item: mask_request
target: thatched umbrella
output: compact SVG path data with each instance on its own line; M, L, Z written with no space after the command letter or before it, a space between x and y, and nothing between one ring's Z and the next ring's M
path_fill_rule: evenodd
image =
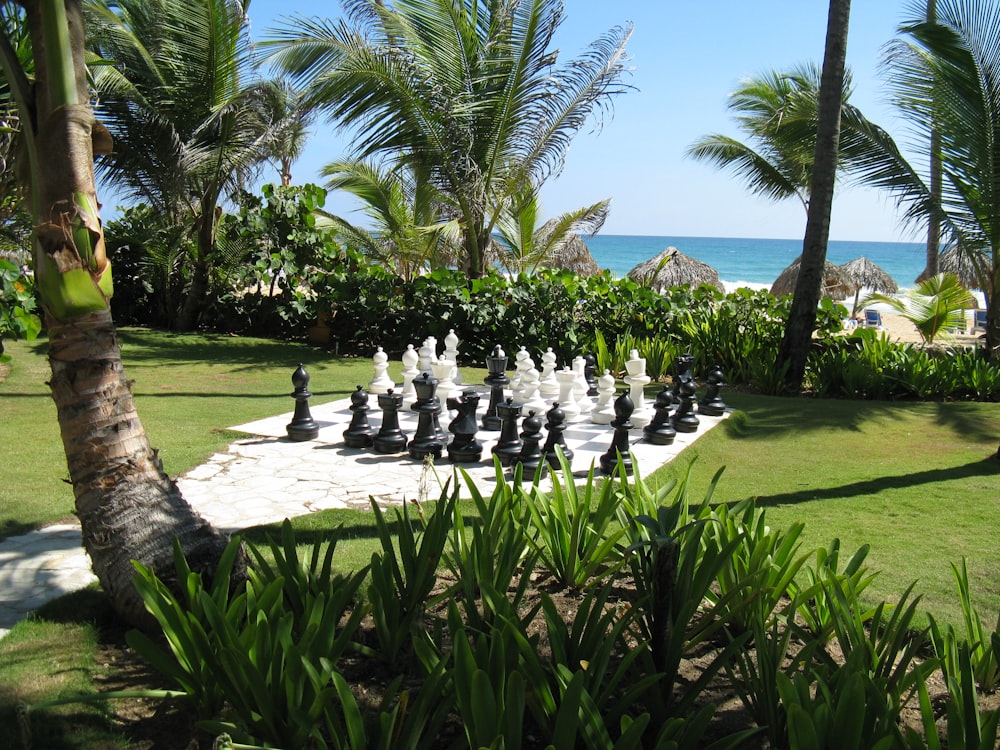
M854 301L851 314L852 318L856 314L859 298L862 290L867 289L885 294L893 294L898 291L898 285L892 277L882 268L867 258L862 256L840 266L841 270L847 275L856 286Z
M580 235L574 232L570 232L566 239L551 250L539 264L549 268L570 270L581 276L591 276L599 273L601 269L590 253L589 249ZM555 224L555 220L549 220L539 231L539 243L544 244L549 227Z
M944 273L952 273L956 275L962 285L969 289L982 289L983 285L982 279L989 278L986 270L988 266L985 257L980 253L962 252L957 244L939 255L939 272ZM919 283L925 279L922 273L915 282Z
M658 289L662 289L677 286L696 286L702 284L707 284L721 291L725 291L716 270L709 265L685 255L678 251L676 247L670 246L656 256L632 268L626 275L640 284Z
M842 269L829 261L825 262L821 291L821 298L844 299L856 291L855 285ZM771 294L778 297L793 293L800 270L801 256L799 256L787 267L783 270L770 289Z

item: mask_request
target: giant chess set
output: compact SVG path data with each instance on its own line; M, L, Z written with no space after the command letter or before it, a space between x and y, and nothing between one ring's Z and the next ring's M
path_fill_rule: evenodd
M294 413L232 428L247 433L300 442L312 441L358 462L411 464L416 478L431 461L437 466L456 464L478 480L495 476L494 456L508 474L519 464L526 479L559 466L557 449L568 459L575 476L583 476L593 467L608 475L618 470L619 461L630 474L636 464L648 475L728 415L720 394L724 378L718 366L705 373L701 396L692 370L694 358L685 354L676 359L671 385L663 385L652 400L643 391L652 380L645 372L645 360L634 349L627 363L622 387L607 369L598 377L593 355L578 356L560 370L551 347L540 355L540 369L523 345L514 354L512 375L508 375L511 359L498 344L486 359L487 373L481 384L464 384L458 368L458 338L451 331L439 356L437 340L429 336L419 348L409 345L401 358L400 380L391 376L389 356L379 347L374 355L372 380L357 386L350 398L310 407L309 375L301 365L292 375Z

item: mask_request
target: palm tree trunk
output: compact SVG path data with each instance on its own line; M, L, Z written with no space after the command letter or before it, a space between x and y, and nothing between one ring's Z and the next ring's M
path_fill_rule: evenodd
M198 220L196 243L198 254L193 270L191 280L176 320L175 328L179 331L192 331L198 326L209 293L213 259L215 250L215 233L217 222L221 214L221 209L207 196L202 202L201 215Z
M132 582L132 559L139 560L169 580L173 574L172 554L175 537L197 570L211 574L227 540L191 509L162 469L139 421L123 368L110 311L110 265L105 255L93 169L93 145L102 133L87 102L83 18L79 0L34 0L24 3L34 51L36 86L18 86L18 77L7 74L25 124L31 170L31 191L35 221L35 271L50 338L51 385L85 546L92 559L94 570L117 612L132 624L145 625L151 621ZM5 69L13 66L5 52Z
M178 539L193 570L211 574L227 540L191 509L172 480L164 472L136 412L132 394L122 364L114 325L109 311L100 311L66 322L49 318L51 389L57 413L84 543L102 587L118 613L134 624L152 623L132 585L132 560L139 560L173 581L172 540Z
M828 246L830 222L838 157L843 84L850 13L850 0L830 0L826 45L819 96L817 138L808 214L800 270L795 289L792 306L776 364L779 369L785 368L785 383L792 391L801 389L815 322Z

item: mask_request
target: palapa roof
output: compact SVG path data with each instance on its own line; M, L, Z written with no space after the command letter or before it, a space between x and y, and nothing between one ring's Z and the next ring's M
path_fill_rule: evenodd
M656 256L633 267L628 273L628 277L641 284L657 289L662 289L677 286L697 286L701 284L708 284L723 292L724 287L719 278L717 271L709 265L681 253L676 247L670 246Z
M553 248L542 261L540 265L550 268L570 270L581 276L591 276L599 273L601 269L590 253L589 249L580 235L572 231L564 241ZM539 230L541 243L544 244L545 234L556 221L550 220Z
M845 299L856 292L856 286L843 270L838 266L826 260L820 293L822 298ZM801 256L799 256L787 267L783 270L771 287L770 292L774 296L778 297L794 293L795 287L801 266Z
M895 294L898 290L898 285L895 281L886 271L866 257L862 256L839 266L847 275L856 286L858 291L863 288L886 294Z
M988 264L982 253L962 251L960 247L955 245L939 255L939 271L943 273L952 273L957 276L961 284L969 289L983 289L983 279L988 279ZM915 282L919 283L926 279L922 272Z

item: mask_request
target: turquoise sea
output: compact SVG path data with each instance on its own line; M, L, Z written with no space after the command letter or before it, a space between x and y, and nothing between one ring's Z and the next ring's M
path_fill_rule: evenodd
M583 239L594 258L601 267L620 277L626 275L631 268L656 255L669 246L675 246L680 252L716 268L721 280L731 284L745 283L769 286L786 267L802 252L802 240L737 238L608 235L601 234ZM925 265L925 247L922 243L831 241L828 248L828 261L841 264L862 256L876 263L892 276L901 289L911 287Z

